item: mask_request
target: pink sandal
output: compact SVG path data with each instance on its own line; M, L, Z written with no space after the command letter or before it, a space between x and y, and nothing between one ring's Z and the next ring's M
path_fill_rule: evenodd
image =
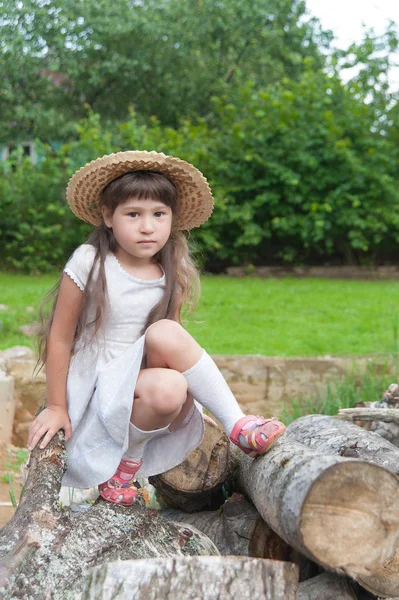
M249 415L240 418L234 426L230 436L231 441L235 444L245 453L253 457L266 452L277 439L285 431L286 426L274 417L270 419L265 419L260 416ZM247 445L244 445L240 440L240 435L244 438Z
M135 477L142 465L143 461L136 462L122 459L114 476L107 481L98 486L100 496L107 501L126 506L130 506L134 504L138 493L135 484L134 486Z

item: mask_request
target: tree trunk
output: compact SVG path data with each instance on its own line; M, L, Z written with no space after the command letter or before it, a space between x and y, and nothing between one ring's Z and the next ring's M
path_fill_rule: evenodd
M359 460L330 455L324 455L296 442L288 435L283 435L263 457L252 459L246 456L241 459L240 478L242 486L251 498L262 517L287 543L325 568L359 579L369 575L368 582L373 582L373 575L385 562L394 556L399 534L399 506L397 501L399 485L397 476L382 467ZM374 593L380 593L381 582L377 581Z
M80 598L83 582L90 568L104 562L122 559L196 555L218 555L218 551L210 539L194 528L165 522L156 511L147 509L141 495L132 507L127 508L106 502L100 499L91 507L74 515L69 509L60 509L58 497L66 460L63 434L59 432L43 451L37 446L32 454L28 478L20 503L14 516L0 532L0 587L4 586L2 599L29 598L33 600Z
M299 591L298 600L357 600L357 597L350 582L346 578L330 573L324 573L299 584Z
M180 509L190 513L204 509L216 509L224 502L223 487L228 478L230 469L230 443L224 432L209 418L205 422L205 431L203 440L200 446L191 452L183 462L177 467L159 475L150 477L149 481L156 488L158 498L170 507Z
M296 566L286 562L272 561L242 557L192 557L183 559L177 558L145 560L110 563L93 569L87 584L83 600L110 600L114 598L121 600L197 600L252 600L256 598L264 600L297 600L298 574Z

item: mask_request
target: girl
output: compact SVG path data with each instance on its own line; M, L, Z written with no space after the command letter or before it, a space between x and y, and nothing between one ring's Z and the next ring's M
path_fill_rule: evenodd
M64 429L67 442L68 465L63 484L83 488L99 485L100 495L110 502L132 505L138 495L134 481L138 471L144 477L167 471L182 462L189 452L200 444L204 430L202 406L206 407L223 425L231 440L247 454L254 455L265 452L286 427L276 420L244 415L213 360L180 325L180 313L183 303L195 299L199 277L189 254L186 238L182 231L201 225L210 217L214 206L211 191L202 173L189 163L157 152L128 151L109 155L90 162L73 175L67 187L67 200L75 215L97 227L85 243L77 248L65 267L47 329L41 339L39 361L46 366L48 405L34 420L29 430L28 447L31 451L41 439L40 448L44 448L59 429Z

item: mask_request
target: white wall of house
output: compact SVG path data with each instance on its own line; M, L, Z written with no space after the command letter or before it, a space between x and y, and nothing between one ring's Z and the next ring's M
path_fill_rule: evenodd
M14 144L4 145L0 147L0 154L1 160L7 160L9 156L11 151L16 148L22 148L24 156L29 156L31 159L33 164L37 164L38 158L37 153L35 147L35 143L31 141L25 141Z

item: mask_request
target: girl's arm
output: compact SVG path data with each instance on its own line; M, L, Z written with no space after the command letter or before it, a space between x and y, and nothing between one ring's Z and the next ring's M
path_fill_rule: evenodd
M31 424L28 437L28 449L32 450L44 434L45 436L39 447L44 448L59 429L64 429L66 440L71 437L71 426L67 411L66 390L66 382L76 326L83 304L83 293L71 279L68 275L64 274L61 282L56 306L48 340L46 367L47 393L47 408L40 413Z

